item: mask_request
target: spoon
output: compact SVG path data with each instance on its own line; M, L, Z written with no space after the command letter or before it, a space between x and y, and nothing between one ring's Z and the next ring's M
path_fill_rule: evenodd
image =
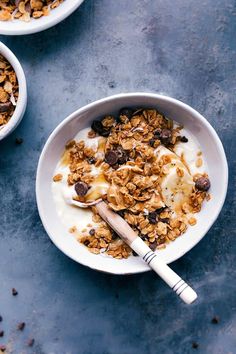
M84 208L95 206L98 212L101 217L121 238L127 244L160 276L172 289L186 304L191 304L197 299L197 295L195 291L179 276L162 260L158 257L134 231L130 226L120 215L116 213L101 199L97 199L97 200L86 203L81 202L71 199L70 201L72 205L79 207Z

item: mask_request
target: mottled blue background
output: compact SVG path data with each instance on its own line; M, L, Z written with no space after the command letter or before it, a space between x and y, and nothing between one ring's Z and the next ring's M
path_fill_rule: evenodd
M35 35L15 37L0 37L2 41L12 49L22 63L27 77L29 96L27 112L18 129L0 144L0 314L3 318L0 326L5 332L0 344L8 344L11 353L62 354L181 354L198 352L204 354L228 354L236 352L235 243L235 195L236 64L236 5L234 0L136 0L85 0L81 7L62 23L51 29ZM35 201L35 172L41 149L52 130L71 112L89 102L115 93L131 91L143 91L164 93L190 104L204 115L217 131L224 144L229 163L230 181L226 203L218 220L203 240L189 253L173 264L173 268L196 288L200 299L189 308L180 301L154 273L123 277L102 274L88 269L75 263L61 253L49 240L40 222ZM26 321L26 329L21 333L15 329L18 321ZM27 348L25 343L29 337L35 337L34 348ZM220 324L211 324L211 318L216 315L220 317ZM15 145L15 137L23 137L23 145ZM16 298L11 295L12 286L20 292ZM191 348L193 340L199 343L198 349Z

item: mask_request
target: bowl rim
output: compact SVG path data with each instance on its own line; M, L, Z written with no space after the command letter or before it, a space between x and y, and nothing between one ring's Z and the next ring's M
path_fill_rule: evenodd
M80 260L79 262L75 257L58 245L56 237L50 232L43 214L43 206L41 202L40 193L39 177L44 158L51 142L57 134L67 123L91 108L95 106L112 100L126 97L131 98L146 98L161 99L168 102L182 107L199 119L204 126L209 130L214 137L214 141L218 146L222 159L222 180L223 190L221 198L217 206L217 211L205 231L192 246L192 244L187 245L184 250L179 250L171 260L169 263L176 261L188 252L199 243L213 225L221 211L226 197L228 186L228 165L224 149L221 141L215 130L207 120L197 111L188 105L179 100L165 95L153 93L141 92L133 92L129 93L121 93L106 97L92 102L76 110L59 123L49 136L42 150L38 163L36 175L36 183L35 187L36 195L36 199L39 215L43 225L49 237L58 249L70 258L78 263L83 265L91 269L110 274L124 275L141 273L152 270L148 268L136 271L129 272L119 271L119 268L115 271L110 272L105 270L97 264L95 266Z
M1 22L7 23L3 21L0 21L0 35L24 35L36 33L43 31L49 28L54 26L65 19L77 9L85 0L74 0L72 1L65 1L64 5L64 11L58 12L60 13L54 12L58 9L53 9L53 12L48 16L44 16L38 19L31 19L30 22L22 22L22 29L14 29L14 21L6 21L10 25L2 29ZM37 24L32 27L32 21Z
M0 54L4 56L9 62L12 66L16 74L16 75L18 82L19 90L19 94L17 102L14 113L9 121L4 127L0 129L0 141L12 132L18 125L22 119L25 112L27 101L27 87L25 75L22 67L19 61L15 55L6 45L1 42L0 43Z

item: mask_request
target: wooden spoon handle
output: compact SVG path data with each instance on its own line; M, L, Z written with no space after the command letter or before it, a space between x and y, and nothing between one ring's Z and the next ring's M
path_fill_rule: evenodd
M110 209L106 203L102 201L97 204L96 205L97 210L102 219L108 223L111 227L139 256L141 256L146 263L166 282L185 303L190 304L196 300L197 296L194 290L163 261L149 248L146 244L133 230L126 221L111 209Z
M138 237L137 235L125 220L112 210L105 202L102 201L98 203L97 202L96 207L97 211L104 221L106 221L111 227L124 241L126 243L130 246L133 241Z

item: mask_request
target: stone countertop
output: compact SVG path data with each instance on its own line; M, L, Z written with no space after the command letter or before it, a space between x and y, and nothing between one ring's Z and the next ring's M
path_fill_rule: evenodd
M236 251L235 192L235 175L236 83L235 79L236 65L236 9L234 0L207 0L200 2L192 0L116 0L85 0L81 7L61 24L44 32L32 35L15 37L0 36L1 40L12 49L22 63L27 77L29 97L27 110L24 118L18 129L0 144L0 314L3 319L0 326L5 332L4 337L0 338L0 344L7 344L10 353L63 354L183 354L187 353L218 354L235 353L236 343L235 255ZM185 306L154 273L149 273L125 277L102 274L85 268L66 257L51 243L39 219L35 199L35 172L41 149L52 130L70 113L89 102L116 93L142 91L163 93L184 101L194 107L206 117L216 130L222 140L228 157L230 176L228 197L219 218L203 240L191 251L172 265L177 272L193 284L199 295L198 301L190 307ZM21 320L27 324L23 332L17 331L17 324ZM26 346L27 338L35 338L35 344L31 349ZM219 317L219 324L210 323L214 316ZM15 144L15 138L24 138L21 145ZM19 294L15 297L10 294L14 286ZM194 341L199 345L197 349L191 347Z

